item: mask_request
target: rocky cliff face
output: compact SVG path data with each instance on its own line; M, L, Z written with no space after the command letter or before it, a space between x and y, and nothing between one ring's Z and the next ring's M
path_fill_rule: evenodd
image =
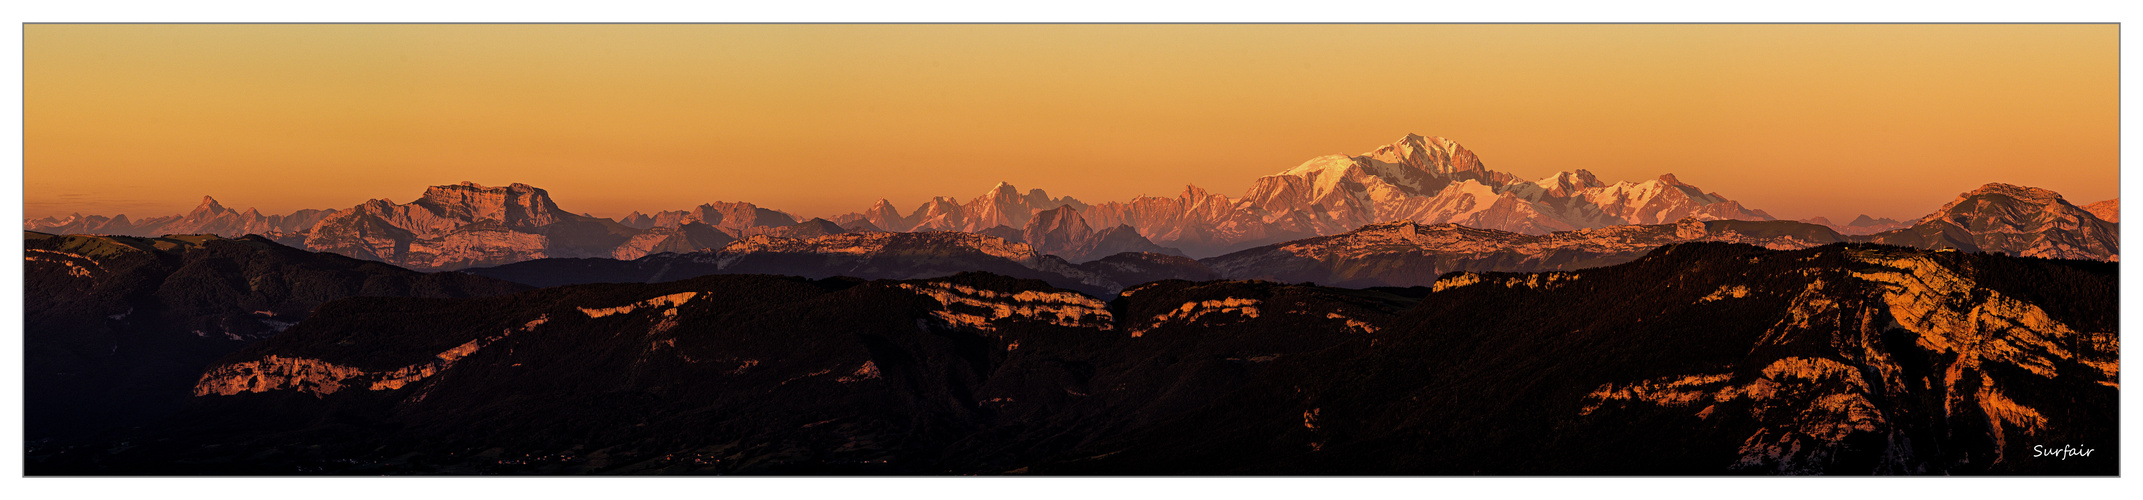
M2117 265L1851 244L1776 251L1736 243L1667 245L1625 265L1540 273L1452 273L1428 288L1355 290L1265 282L1165 280L1135 287L1109 302L1032 281L977 274L922 280L807 279L733 275L660 283L560 287L489 299L428 300L361 298L333 302L284 334L222 359L195 382L195 408L176 425L125 438L135 446L96 443L31 454L29 473L315 472L860 474L865 473L1185 474L2116 474L2118 461ZM2092 452L2063 460L2034 451L2065 446Z

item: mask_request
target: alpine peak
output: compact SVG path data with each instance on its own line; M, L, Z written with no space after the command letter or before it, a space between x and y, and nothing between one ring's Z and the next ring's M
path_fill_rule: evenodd
M200 204L192 212L199 213L205 212L210 213L221 213L226 211L227 209L221 205L211 196L204 196Z

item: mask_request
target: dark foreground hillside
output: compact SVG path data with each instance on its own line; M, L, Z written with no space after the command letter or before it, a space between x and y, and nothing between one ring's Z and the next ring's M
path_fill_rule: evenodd
M291 248L258 236L225 238L209 235L171 235L159 238L48 234L25 231L25 436L33 442L49 437L79 435L153 422L175 411L190 395L190 385L212 361L302 321L322 303L353 296L458 297L498 295L528 290L527 286L459 273L420 273L377 262Z
M121 440L56 443L30 449L29 474L2116 474L2118 461L2117 265L1846 244L1788 251L1706 242L1666 246L1628 264L1573 272L1448 274L1430 288L1357 290L1249 281L1165 281L1129 288L1110 304L1039 282L976 273L926 280L808 279L752 275L716 275L666 283L576 285L483 299L350 298L327 303L301 324L213 363L180 417ZM2035 457L2034 448L2092 449L2089 456Z

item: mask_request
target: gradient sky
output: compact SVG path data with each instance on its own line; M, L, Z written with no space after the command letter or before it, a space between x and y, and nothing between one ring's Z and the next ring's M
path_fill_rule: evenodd
M2112 25L108 25L25 26L25 215L183 213L208 194L232 208L283 214L301 208L345 208L375 197L410 202L431 184L523 182L548 189L564 209L611 217L725 201L748 201L810 217L860 211L882 197L908 211L934 195L970 199L1001 180L1095 203L1177 193L1188 183L1235 197L1254 180L1327 153L1362 153L1411 133L1448 137L1475 151L1489 168L1532 179L1583 167L1608 182L1647 180L1664 173L1783 218L1917 217L1988 181L2052 188L2079 205L2118 196L2118 28Z

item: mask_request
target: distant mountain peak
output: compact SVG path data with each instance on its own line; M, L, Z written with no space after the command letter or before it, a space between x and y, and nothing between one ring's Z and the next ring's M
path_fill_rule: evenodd
M201 202L193 211L193 213L221 213L228 210L211 196L204 196Z
M1419 134L1411 133L1397 141L1361 156L1374 160L1405 165L1430 173L1444 175L1465 172L1485 170L1475 155L1455 141L1438 136L1423 136Z
M1559 172L1534 183L1546 191L1550 195L1558 197L1568 197L1579 191L1589 188L1595 188L1606 187L1604 183L1600 182L1594 174L1584 169L1577 169L1572 171Z

